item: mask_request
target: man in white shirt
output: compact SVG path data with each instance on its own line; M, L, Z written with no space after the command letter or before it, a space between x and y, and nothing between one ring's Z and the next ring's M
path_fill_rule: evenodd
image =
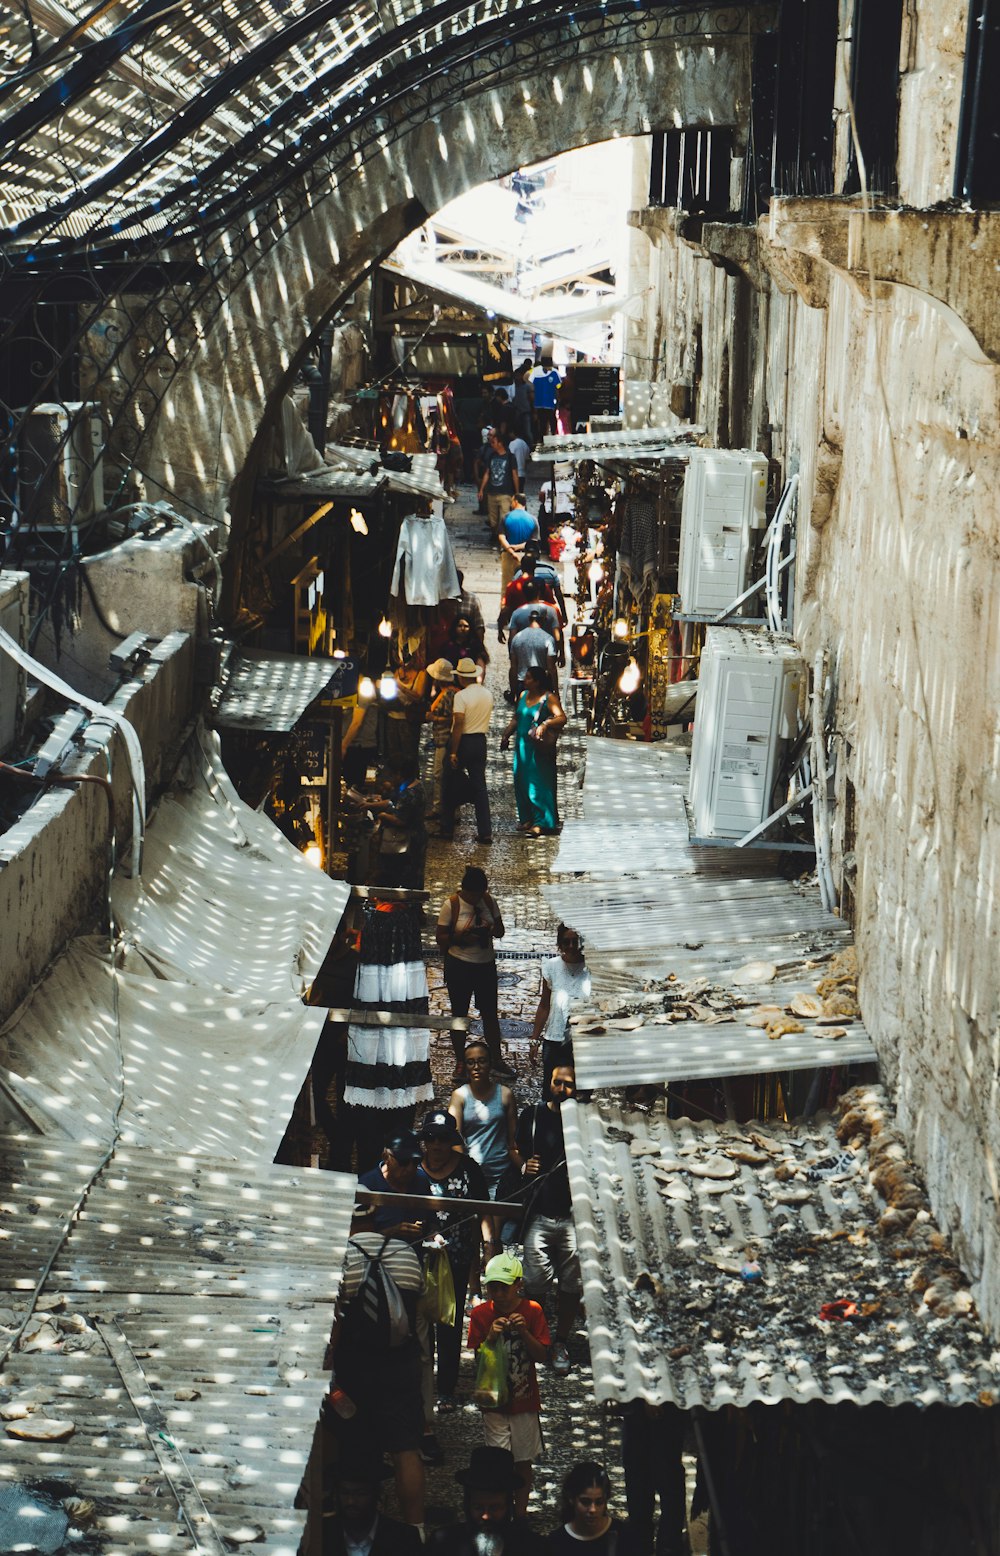
M531 454L530 444L522 437L517 435L511 437L507 445L508 452L514 461L517 471L520 487L523 492L529 459Z
M462 802L459 787L460 775L466 775L475 808L479 844L487 845L492 842L491 814L486 780L487 736L493 709L493 695L477 681L478 668L471 658L462 658L455 668L459 689L454 698L453 719L441 812L441 838L453 837L455 811Z

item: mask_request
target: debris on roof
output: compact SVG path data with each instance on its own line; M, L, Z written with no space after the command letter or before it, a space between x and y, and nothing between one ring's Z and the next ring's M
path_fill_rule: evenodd
M718 1408L781 1400L897 1404L991 1404L1000 1401L1000 1351L982 1330L966 1277L932 1219L926 1198L879 1087L864 1087L843 1095L836 1114L797 1124L711 1124L624 1112L613 1105L564 1107L564 1123L597 1398Z

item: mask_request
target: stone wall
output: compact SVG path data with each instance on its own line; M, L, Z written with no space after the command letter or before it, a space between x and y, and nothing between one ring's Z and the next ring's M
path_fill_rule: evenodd
M800 472L795 630L808 660L825 649L836 681L836 871L853 911L861 968L861 1006L904 1127L926 1175L933 1208L967 1262L985 1320L1000 1327L1000 1200L998 1196L1000 1034L1000 844L997 814L1000 792L1000 408L993 298L1000 257L1000 230L992 214L923 210L865 216L858 200L776 201L755 231L686 223L677 212L646 211L633 218L649 238L650 277L658 304L646 322L646 341L662 340L662 377L694 387L693 415L719 444L750 443L771 453L783 475ZM937 102L952 104L951 119L927 125L928 163L916 184L932 198L951 181L944 148L954 142L955 83L941 63L948 44L943 34L922 42L936 62ZM732 362L744 338L750 350L745 439L733 436Z
M106 792L96 784L86 783L75 789L61 787L47 790L0 839L0 983L0 1021L7 1019L72 935L98 925L104 917L108 876L110 831ZM135 727L144 749L147 800L170 775L181 731L191 715L196 644L190 635L175 633L163 639L149 665L108 700L108 706L122 713ZM132 834L131 772L121 737L104 723L87 726L82 750L62 765L65 775L84 773L107 779L110 755L116 841L120 849Z

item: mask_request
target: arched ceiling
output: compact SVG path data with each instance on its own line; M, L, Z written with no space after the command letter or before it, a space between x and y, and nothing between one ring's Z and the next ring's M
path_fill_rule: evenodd
M616 21L645 18L693 41L709 32L747 30L758 0L734 7L636 0L357 0L145 0L138 5L77 0L22 0L5 8L0 34L4 78L0 82L0 244L10 258L33 264L76 250L107 259L163 250L234 227L328 160L332 148L391 134L397 122L498 71L512 49L542 51L558 34L593 38L595 49Z

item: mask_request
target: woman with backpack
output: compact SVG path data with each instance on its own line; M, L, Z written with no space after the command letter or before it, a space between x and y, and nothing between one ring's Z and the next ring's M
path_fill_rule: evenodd
M474 997L489 1052L494 1074L503 1079L514 1079L513 1072L502 1062L498 1004L498 982L494 941L504 937L505 928L499 908L489 892L486 873L479 867L469 865L464 872L459 890L443 903L437 925L437 944L444 954L444 974L453 1017L466 1017ZM466 1080L463 1033L452 1033L455 1058L453 1084Z

